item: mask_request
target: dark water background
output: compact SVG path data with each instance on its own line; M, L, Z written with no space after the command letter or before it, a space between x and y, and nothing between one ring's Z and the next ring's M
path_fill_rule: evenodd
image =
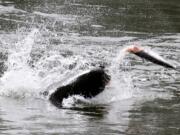
M28 78L36 81L36 79L43 80L43 85L48 86L62 78L60 75L66 76L65 71L73 75L91 67L96 67L99 63L104 62L108 65L121 49L126 46L135 43L139 43L146 47L151 48L167 59L178 65L180 61L180 0L0 0L0 58L1 78L6 72L9 75L15 76L14 80L1 82L0 99L0 134L12 135L16 134L39 135L43 134L54 135L60 134L67 135L75 134L80 135L120 135L180 135L180 76L178 71L167 70L163 68L130 56L126 59L129 63L118 70L130 74L130 79L125 75L125 79L131 86L123 86L123 82L115 85L126 94L119 98L117 92L117 96L105 94L106 96L99 98L105 101L109 99L116 99L111 102L98 102L87 104L81 104L74 107L63 109L58 109L52 106L46 99L36 96L36 91L33 91L36 87L34 82L29 82ZM20 59L23 65L13 64L21 67L9 68L8 59L13 50L21 55L12 60ZM61 57L68 61L63 63L55 59L51 60L46 60L55 53L57 57ZM38 37L26 36L35 28L38 32ZM12 88L9 86L19 86L18 82L22 83L23 89L18 87ZM23 64L23 59L28 66L28 71ZM132 94L125 93L130 90L136 92ZM40 76L31 75L31 70ZM29 59L21 52L27 52ZM25 77L26 73L30 73L30 78ZM33 41L33 46L27 42ZM21 42L24 38L28 40L24 42ZM21 75L19 71L23 71L22 78ZM45 81L49 79L54 81ZM69 65L69 59L71 60Z

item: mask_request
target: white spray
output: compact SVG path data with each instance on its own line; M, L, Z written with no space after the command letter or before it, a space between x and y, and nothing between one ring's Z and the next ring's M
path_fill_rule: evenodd
M40 88L39 84L38 80L39 81L37 76L33 70L33 69L28 66L28 62L30 59L30 55L32 48L32 47L34 44L35 37L39 30L35 29L30 32L30 34L23 40L18 42L14 45L15 47L14 49L9 50L8 62L7 63L8 68L7 70L2 77L0 81L1 81L0 95L10 96L17 97L23 97L30 96L33 94L37 94L37 92L34 92Z

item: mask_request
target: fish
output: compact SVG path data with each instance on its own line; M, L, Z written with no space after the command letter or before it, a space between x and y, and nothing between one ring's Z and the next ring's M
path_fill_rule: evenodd
M177 67L172 64L168 61L166 60L158 54L150 50L148 50L138 46L131 46L127 48L127 52L133 53L134 54L141 58L142 58L155 64L162 66L166 68L168 68L176 70Z

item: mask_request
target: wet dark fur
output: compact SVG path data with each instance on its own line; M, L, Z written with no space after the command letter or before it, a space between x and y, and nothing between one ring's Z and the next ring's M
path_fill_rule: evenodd
M96 69L84 74L79 76L76 80L71 83L61 87L57 88L57 90L53 93L51 94L49 99L51 102L53 104L58 107L60 107L63 99L73 95L80 95L85 97L86 98L90 98L94 97L100 93L105 89L105 87L110 80L110 77L103 69L99 68L101 69Z

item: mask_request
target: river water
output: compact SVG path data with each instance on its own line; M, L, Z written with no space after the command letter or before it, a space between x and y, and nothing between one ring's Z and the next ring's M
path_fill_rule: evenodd
M0 0L0 89L0 134L9 135L73 135L176 135L180 135L180 76L179 71L169 70L136 57L130 54L125 56L121 50L128 45L137 44L157 52L176 66L180 66L179 62L180 54L180 0L114 0ZM92 99L84 99L83 97L76 95L63 100L63 108L55 108L48 100L48 98L39 94L46 90L53 92L59 86L65 84L77 75L104 64L110 72L111 70L112 82L103 93Z

